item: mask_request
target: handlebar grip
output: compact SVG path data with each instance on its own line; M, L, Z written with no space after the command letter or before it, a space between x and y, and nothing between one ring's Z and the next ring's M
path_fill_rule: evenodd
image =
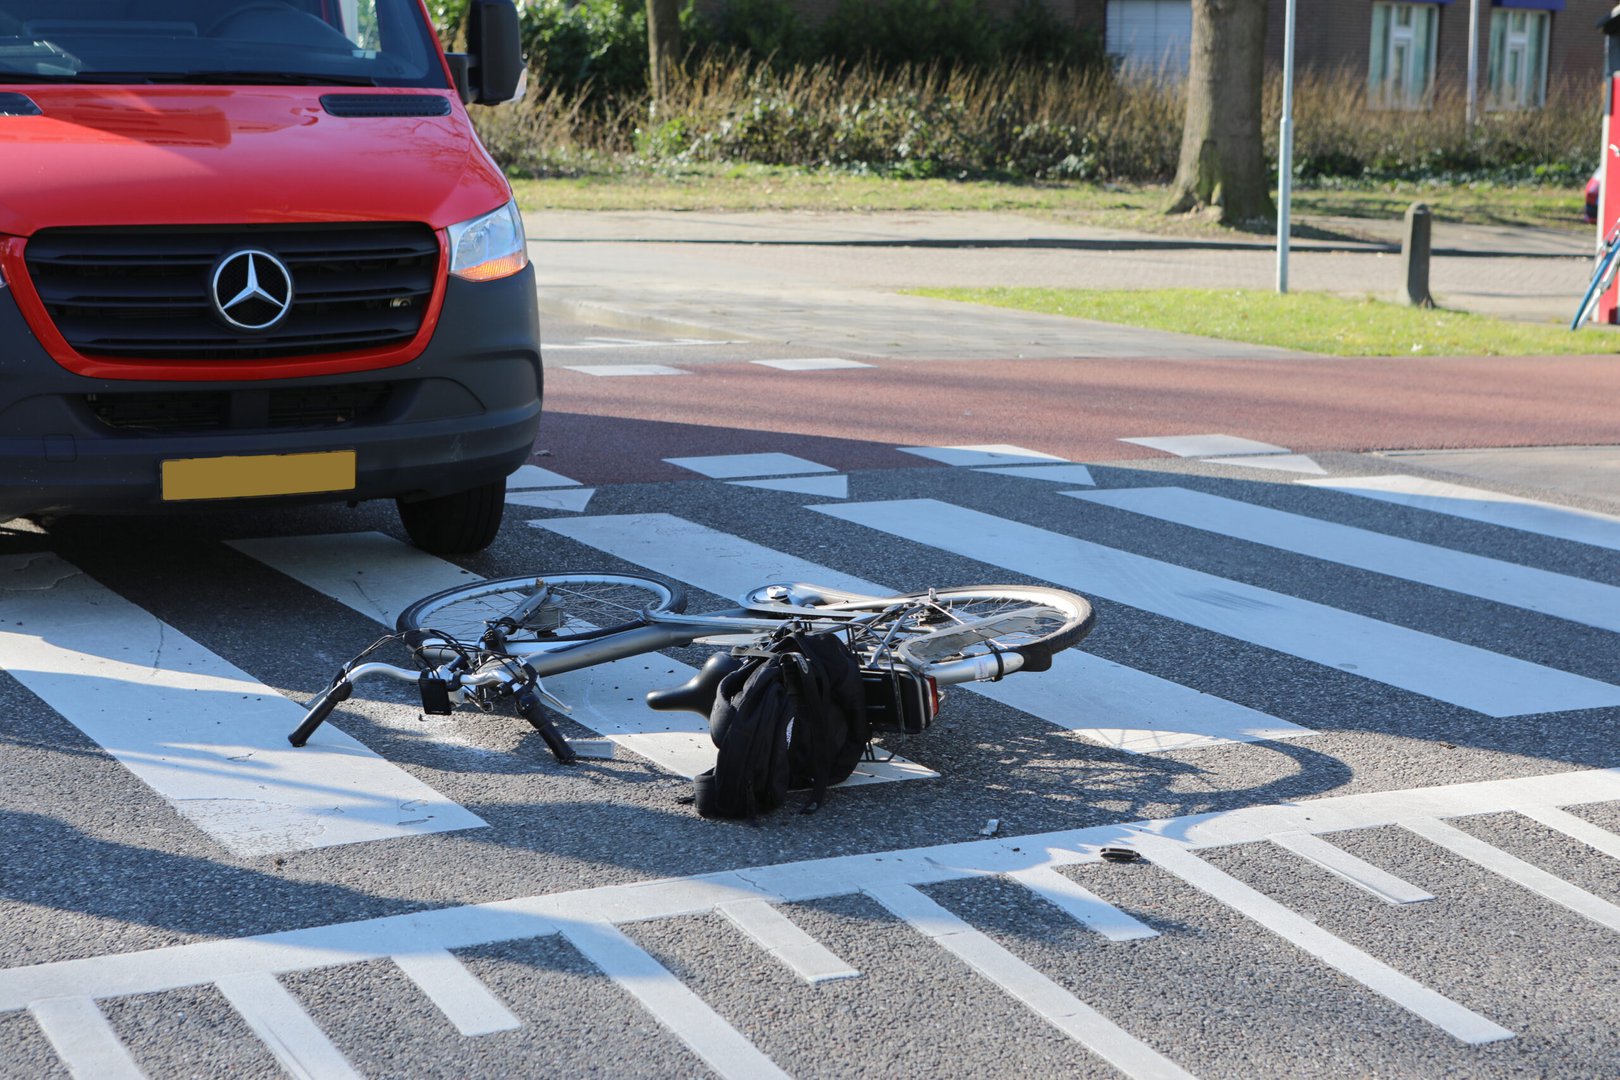
M296 747L304 746L313 733L326 719L336 706L350 697L353 690L353 684L345 677L333 685L312 701L303 721L295 731L288 736L289 742Z
M538 695L530 688L524 688L515 695L516 710L537 730L558 762L562 764L575 764L578 756L548 715Z

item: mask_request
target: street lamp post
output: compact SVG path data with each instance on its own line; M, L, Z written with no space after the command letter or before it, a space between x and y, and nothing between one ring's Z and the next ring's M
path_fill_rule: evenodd
M1279 145L1277 268L1277 291L1281 294L1288 293L1288 265L1290 237L1293 143L1293 88L1296 17L1296 0L1287 0L1285 20L1284 69Z
M1470 0L1470 9L1468 33L1469 39L1467 58L1466 125L1469 132L1473 130L1476 120L1479 44L1479 0Z

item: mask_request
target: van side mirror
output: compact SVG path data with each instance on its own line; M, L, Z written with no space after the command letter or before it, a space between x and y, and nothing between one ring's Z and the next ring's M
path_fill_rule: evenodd
M471 0L467 16L467 53L450 54L448 58L459 96L467 104L497 105L511 101L521 94L527 70L521 53L521 35L518 12L512 0Z

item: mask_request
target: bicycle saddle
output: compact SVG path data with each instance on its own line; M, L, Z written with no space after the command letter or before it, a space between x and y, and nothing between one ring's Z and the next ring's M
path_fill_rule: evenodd
M676 687L648 692L645 699L648 707L660 711L692 711L704 716L709 716L722 678L744 665L744 660L727 652L719 652L711 655L692 678Z

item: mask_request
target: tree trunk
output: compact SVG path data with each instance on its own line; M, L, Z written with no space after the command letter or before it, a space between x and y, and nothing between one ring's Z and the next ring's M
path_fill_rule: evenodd
M649 85L654 103L661 101L667 92L671 75L680 58L681 50L679 15L679 0L646 0L647 26L649 53Z
M1179 164L1167 213L1183 213L1208 207L1219 207L1219 222L1230 225L1275 218L1276 210L1270 195L1270 178L1265 161L1261 125L1267 0L1192 0L1192 37L1187 92L1187 106Z

